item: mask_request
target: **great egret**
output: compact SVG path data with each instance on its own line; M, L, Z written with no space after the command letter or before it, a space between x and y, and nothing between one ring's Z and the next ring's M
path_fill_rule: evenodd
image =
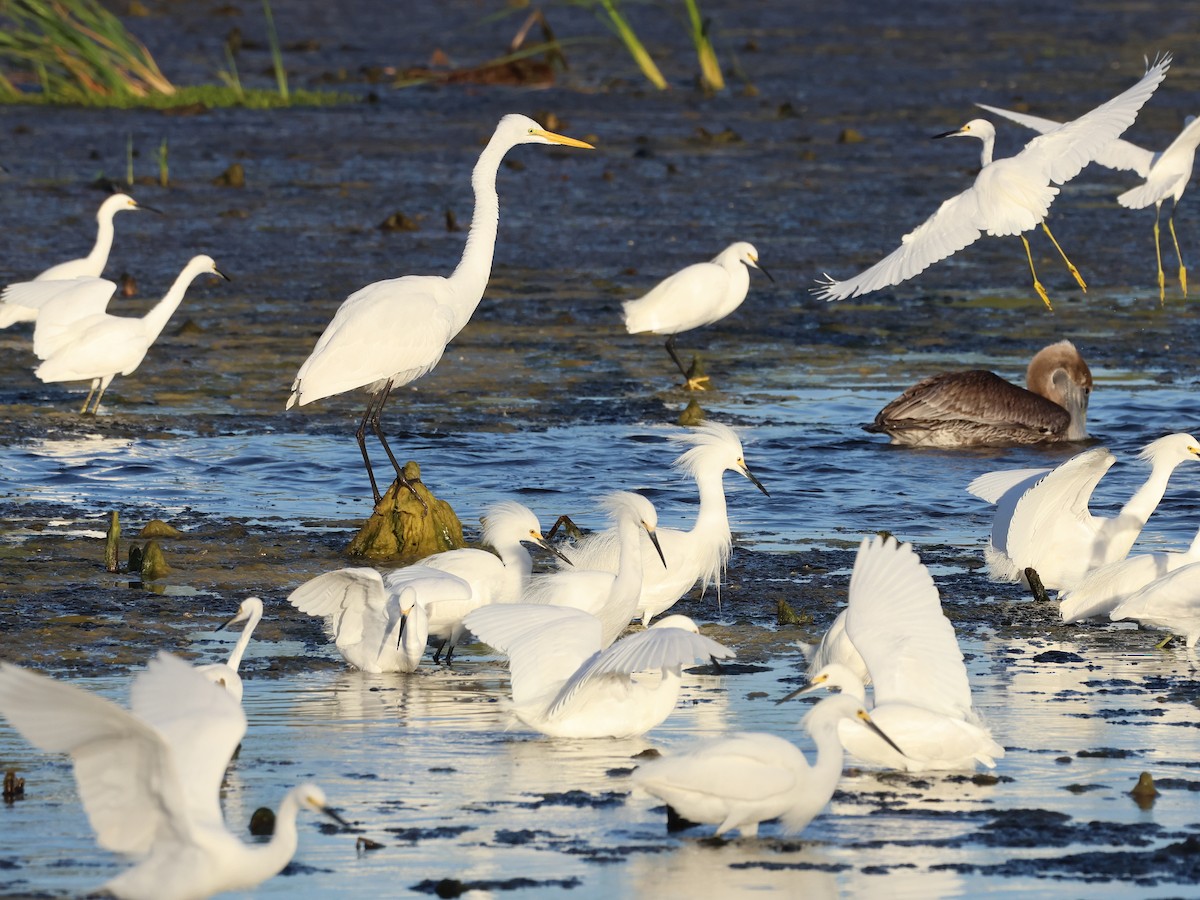
M682 682L682 667L697 662L734 657L734 651L700 634L694 622L685 616L670 616L643 631L628 635L604 649L601 622L588 613L568 607L517 604L484 606L467 615L466 625L478 638L509 657L513 715L530 728L553 737L580 738L625 738L639 736L664 721L675 707Z
M1112 621L1134 619L1143 625L1185 636L1186 648L1194 649L1200 636L1200 563L1193 562L1152 582L1121 602L1109 615Z
M159 211L149 207L140 205L129 195L115 194L105 199L97 213L98 231L96 241L90 253L85 257L58 264L42 272L31 281L11 285L0 293L0 328L5 328L17 322L36 321L43 304L57 292L54 282L83 276L96 277L101 275L107 263L114 234L113 218L119 212L136 210Z
M1027 389L1015 385L984 369L944 373L922 380L884 407L865 430L889 435L892 443L914 446L951 447L1020 444L1082 440L1087 437L1086 416L1093 380L1088 366L1071 342L1064 340L1039 350L1028 365L1026 377Z
M1074 622L1108 614L1121 602L1145 586L1169 573L1200 560L1200 533L1199 531L1186 551L1161 551L1130 556L1092 570L1072 589L1058 596L1060 613L1064 622Z
M103 888L120 898L170 900L207 897L219 892L249 889L283 870L297 849L296 815L301 808L315 809L346 825L326 804L325 796L319 787L307 783L288 791L277 813L274 835L267 844L246 845L227 829L220 808L220 790L226 767L246 731L246 718L239 703L186 662L162 652L133 681L130 712L104 698L8 663L0 662L0 712L28 742L45 751L70 753L81 800L101 847L136 858L137 863L105 884Z
M664 568L652 554L649 536L642 539L642 588L635 614L645 624L669 608L699 580L704 590L715 584L718 590L732 546L723 481L725 471L739 472L768 497L767 491L746 465L741 441L736 431L727 425L709 421L685 433L672 436L671 441L690 447L673 462L673 467L695 479L699 495L699 510L692 530L661 528L655 532L668 565ZM616 572L620 557L617 530L611 528L588 536L565 550L564 554L576 568Z
M527 603L564 606L581 609L594 615L602 624L601 647L609 647L630 623L637 609L643 578L643 555L640 535L643 530L647 533L659 560L665 568L670 565L659 543L656 533L657 513L653 505L643 496L629 492L614 492L603 498L602 503L616 524L619 559L616 573L589 569L577 564L574 570L533 576L522 600Z
M1041 224L1083 290L1087 289L1084 281L1052 235L1044 220L1061 184L1068 182L1128 127L1162 80L1171 62L1170 54L1162 55L1148 69L1144 77L1122 94L1055 130L1032 139L1016 156L993 160L995 129L989 121L975 118L958 129L934 137L973 137L982 140L981 169L972 187L944 202L935 214L903 238L899 248L861 274L840 283L826 274L813 291L825 300L839 300L871 292L910 279L934 263L974 243L985 233L997 236L1017 235L1022 239L1035 289L1048 309L1052 308L1048 296L1036 275L1029 244L1023 233Z
M666 802L669 808L689 823L716 824L716 836L737 828L744 837L755 837L761 822L779 817L784 834L799 833L823 810L831 798L842 773L843 749L838 736L838 723L849 718L879 731L858 700L845 694L823 698L805 717L804 725L816 744L816 761L811 766L800 749L786 739L769 733L743 732L704 741L688 749L641 764L631 776L635 786Z
M1178 261L1178 276L1183 295L1187 298L1187 276L1175 230L1174 219L1178 203L1187 188L1193 169L1196 149L1200 142L1200 121L1194 116L1187 116L1183 129L1165 150L1158 152L1147 150L1122 139L1116 139L1094 156L1094 161L1108 168L1134 171L1145 180L1142 184L1119 195L1116 202L1129 209L1141 209L1153 204L1156 211L1154 231L1161 303L1165 302L1165 275L1162 263L1159 222L1162 204L1168 197L1172 199L1169 227ZM983 108L1041 133L1056 129L1060 123L1048 119L981 104L977 104Z
M387 586L379 571L366 567L341 569L315 577L293 591L287 601L305 614L324 618L326 631L345 660L352 666L368 673L398 672L411 673L419 667L429 635L430 610L440 602L460 603L471 597L471 585L456 576L423 566L411 566L389 573Z
M371 283L352 294L343 302L294 379L287 409L362 387L371 395L356 435L377 505L382 499L366 449L365 434L369 425L394 467L399 483L413 492L380 427L380 413L391 391L426 374L436 366L448 344L468 322L482 298L491 270L499 213L495 174L507 150L524 143L552 144L593 149L591 144L547 131L529 117L508 114L501 119L471 174L476 206L461 262L450 276L408 276Z
M35 329L34 352L43 362L34 371L44 383L91 380L91 388L80 413L86 413L94 393L96 397L93 414L97 413L104 392L117 374L128 375L136 370L180 303L190 283L200 274L213 274L227 279L210 256L200 255L190 260L162 299L142 317L122 317L106 314L103 305L80 317L77 305L64 303L61 316L58 311L65 298L60 296L43 310Z
M513 501L500 501L487 508L483 516L483 543L495 549L496 553L474 548L462 548L431 555L418 564L459 576L472 586L472 596L457 605L449 601L439 603L430 611L430 634L443 640L434 657L435 664L448 643L446 662L451 659L455 646L463 634L463 618L473 609L492 603L512 604L519 601L529 583L533 561L524 544L528 542L564 559L560 551L546 541L536 515L526 507ZM388 575L383 580L388 585Z
M952 625L944 615L937 586L910 544L898 544L893 538L876 537L862 540L851 577L844 632L864 661L873 689L872 718L891 740L885 743L875 734L848 720L837 729L845 750L865 762L908 771L923 771L974 768L977 762L991 768L1005 752L984 727L973 707L967 673ZM841 663L826 664L811 678L811 685L786 698L821 686L843 691L862 704L865 698L863 679Z
M685 378L685 389L704 390L708 376L692 377L683 365L676 352L675 342L677 334L717 322L737 309L743 302L748 292L750 267L758 268L773 282L771 275L758 264L758 254L752 244L737 241L729 246L709 262L691 265L670 276L640 298L623 303L624 322L628 332L632 334L649 332L668 336L665 346L668 353Z
M219 631L242 622L246 623L227 661L198 667L199 671L211 680L223 686L240 703L243 696L243 686L238 670L244 653L247 648L253 632L261 620L264 612L262 600L257 597L249 597L241 603L235 616L220 626Z
M1138 457L1152 465L1148 479L1113 518L1092 516L1087 504L1100 479L1116 460L1106 448L1095 448L1076 455L1052 471L1035 469L994 472L975 478L966 490L997 507L989 543L985 553L990 576L997 581L1025 581L1025 568L1035 568L1045 588L1067 591L1076 586L1089 571L1125 557L1163 496L1171 474L1179 464L1200 458L1200 442L1187 433L1165 435L1145 446Z

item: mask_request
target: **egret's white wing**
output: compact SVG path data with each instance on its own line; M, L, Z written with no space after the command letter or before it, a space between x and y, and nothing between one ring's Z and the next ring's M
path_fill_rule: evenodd
M601 624L595 617L574 608L525 604L493 604L471 611L464 620L466 627L481 640L509 657L513 700L517 706L523 706L558 688L577 671L581 664L601 648Z
M706 741L686 750L639 766L631 775L633 782L653 793L656 787L737 801L760 801L792 790L796 784L796 774L789 767L808 766L799 749L782 737L764 733L742 732Z
M1162 81L1172 61L1171 54L1165 54L1156 60L1136 84L1115 97L1085 114L1033 139L1013 158L1030 167L1039 167L1054 184L1064 184L1075 176L1105 148L1133 123L1140 109Z
M729 275L723 266L709 261L688 266L663 281L641 298L622 303L626 328L629 333L655 332L674 333L685 331L705 322L712 302L722 299L729 290ZM692 310L693 304L698 304L700 308ZM691 318L689 312L696 312Z
M576 569L537 575L531 579L522 599L523 603L565 606L577 609L595 616L601 612L609 599L615 577L612 573L595 570L580 570Z
M1143 178L1147 177L1158 154L1140 147L1125 140L1118 138L1096 152L1093 161L1107 168L1134 171ZM1061 126L1061 122L1032 115L978 103L979 107L1041 133L1049 132Z
M866 684L870 682L871 677L865 662L846 632L846 610L842 610L814 648L804 651L807 657L807 673L810 679L826 666L835 663L846 666Z
M1183 553L1174 554L1160 552L1126 557L1091 570L1070 590L1059 594L1060 614L1064 622L1070 623L1108 614L1122 601L1149 583L1188 562L1188 557ZM1176 565L1171 565L1174 558Z
M1194 562L1180 568L1148 584L1119 604L1110 614L1110 620L1134 619L1150 621L1159 620L1171 621L1184 616L1200 616L1200 562Z
M861 542L851 579L846 617L846 633L864 659L874 685L874 704L903 703L919 706L957 718L964 718L971 713L970 687L953 627L944 615L937 586L910 544L897 544L894 539L877 536Z
M228 764L245 734L246 719L240 703L223 687L212 681L196 668L168 653L160 652L134 680L131 692L131 709L134 714L158 730L165 740L172 756L192 822L201 826L224 827L219 799L220 788Z
M552 718L562 713L586 686L596 680L612 677L624 680L638 672L664 671L715 658L722 659L735 657L735 652L714 640L681 628L667 627L654 627L627 636L605 649L592 655L563 685L547 710L547 717Z
M33 345L35 356L44 360L75 339L80 334L79 327L82 322L105 315L108 304L117 289L116 283L106 279L94 277L82 277L63 281L29 282L9 286L2 296L3 302L40 308L34 330Z
M1052 470L1048 468L1028 468L994 471L980 475L967 485L966 491L988 503L995 505L1010 491L1019 490L1023 492Z
M293 591L288 598L289 603L308 615L324 617L327 634L340 646L357 644L363 639L364 615L369 611L386 619L387 594L380 573L371 567L338 569L313 578Z
M70 753L81 799L101 847L126 854L145 854L164 830L183 842L191 838L184 793L166 739L153 727L109 700L8 663L0 662L0 711L25 739L45 751Z
M448 567L443 569L438 557L449 554L435 554L420 563L387 573L383 578L389 592L397 593L406 585L410 585L416 590L419 602L428 614L430 631L437 632L462 620L466 613L485 602L471 582L455 573L456 568L454 561L448 561ZM502 567L498 558L485 551L469 550L471 557L478 553L478 558L488 557ZM469 570L469 565L458 571ZM459 551L449 551L453 554Z

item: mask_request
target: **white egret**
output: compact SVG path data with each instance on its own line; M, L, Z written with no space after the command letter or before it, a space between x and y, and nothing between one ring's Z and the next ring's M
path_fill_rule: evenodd
M1093 382L1089 367L1071 342L1064 340L1041 349L1030 362L1026 374L1027 389L1019 387L984 369L943 373L920 381L884 407L865 430L889 435L892 443L914 446L953 447L1002 444L1024 444L1084 440L1087 436L1086 415Z
M243 686L238 670L254 630L262 619L264 609L262 601L259 597L249 597L240 604L237 614L217 629L222 630L242 622L246 623L227 661L198 667L199 671L211 680L225 687L236 700L240 702L243 696Z
M975 479L966 490L997 507L986 556L990 576L997 581L1026 581L1025 569L1034 568L1046 588L1067 591L1075 587L1089 571L1124 558L1164 495L1170 476L1179 464L1200 458L1200 443L1190 434L1178 433L1160 438L1145 446L1138 457L1151 464L1150 476L1113 518L1092 516L1088 503L1098 483L1116 459L1106 448L1095 448L1076 455L1053 470L1019 470L990 473Z
M1194 649L1200 636L1200 563L1193 562L1148 584L1116 606L1109 614L1112 621L1132 619L1143 625L1185 636L1186 648Z
M495 549L496 553L474 548L461 548L432 555L420 561L421 565L456 575L471 584L472 596L457 604L447 600L430 609L430 634L443 640L434 657L435 664L440 659L442 650L449 644L446 659L448 663L464 630L462 620L472 609L492 603L517 603L531 580L532 560L523 543L528 542L565 559L560 552L545 540L536 515L526 507L513 501L501 501L487 508L483 517L483 543ZM384 575L384 581L387 585L389 576Z
M90 253L85 257L58 264L42 272L31 281L11 285L0 293L0 328L5 328L17 322L37 321L42 304L57 293L57 287L53 282L85 276L96 277L101 275L107 263L114 235L113 217L120 211L135 210L159 211L149 207L140 205L129 195L115 194L108 197L101 205L97 214L98 230L96 241Z
M456 576L423 566L411 566L389 573L387 586L379 571L366 567L341 569L315 577L289 594L288 602L306 614L324 618L326 631L345 660L352 666L368 673L400 672L411 673L419 667L429 634L430 609L443 600L458 603L471 596L471 585Z
M837 730L845 749L864 762L907 771L970 769L980 762L991 769L1005 751L992 738L973 707L967 673L953 628L943 612L937 586L910 544L898 544L893 538L876 536L861 542L851 579L844 632L865 663L873 689L872 718L891 740L887 742L853 722L843 722ZM843 691L862 704L866 696L862 678L845 665L831 661L811 677L811 685L785 698L822 686Z
M296 815L301 808L315 809L346 825L327 805L321 789L308 783L288 791L277 813L274 837L266 844L246 845L227 829L220 808L220 790L226 767L246 731L246 719L239 703L186 662L162 652L133 681L130 712L105 698L8 663L0 662L0 712L28 742L45 751L70 753L82 803L101 847L136 858L136 863L103 886L115 896L132 900L188 900L226 891L249 889L284 869L297 848Z
M673 466L696 480L699 497L699 510L693 528L687 531L665 527L656 530L656 536L669 563L664 568L650 552L649 537L642 538L642 587L635 614L645 624L669 608L699 580L703 590L715 584L718 590L733 545L727 511L723 480L725 471L737 472L748 478L763 494L770 495L745 464L742 445L738 433L727 425L709 421L686 433L672 436L671 441L690 447L673 462ZM611 528L588 536L565 550L564 554L576 568L616 572L620 556L617 530Z
M1075 622L1108 614L1121 602L1152 582L1176 570L1200 561L1200 531L1185 551L1160 551L1129 556L1090 571L1075 587L1059 595L1060 613L1064 622Z
M785 834L799 833L823 810L831 798L842 773L843 749L838 737L838 724L845 719L856 720L878 730L855 697L835 694L819 701L804 719L804 725L816 744L816 760L811 766L800 749L786 739L769 733L743 732L704 741L685 750L641 764L631 776L635 785L661 800L688 824L716 824L716 836L737 828L744 837L756 837L759 823L779 817Z
M527 603L573 607L594 615L602 624L601 647L609 647L630 623L637 609L643 578L643 565L640 533L645 530L664 568L669 565L656 535L657 513L650 501L643 496L629 492L615 492L603 498L602 503L616 523L619 551L619 562L616 573L599 570L589 570L577 564L575 570L533 576L522 599Z
M757 250L750 243L738 242L729 246L709 262L691 265L670 276L640 298L623 303L623 318L628 332L632 334L648 332L668 336L665 346L671 358L685 378L685 389L704 390L708 376L693 377L678 358L675 345L676 336L680 333L717 322L741 306L748 292L750 267L758 268L773 281L769 273L759 265Z
M806 671L811 681L823 668L832 664L838 664L851 671L860 682L865 684L870 682L870 674L865 662L846 632L847 610L843 609L816 645L800 645L807 662Z
M43 362L34 371L46 383L91 380L91 388L80 413L86 413L94 393L96 397L93 414L97 413L104 392L117 374L128 375L136 370L180 303L190 283L200 274L213 274L227 279L210 256L200 255L190 260L162 299L142 317L121 317L107 314L102 306L91 313L79 316L77 307L64 305L59 316L61 297L44 309L35 330L34 351Z
M985 233L996 236L1019 235L1026 251L1035 289L1049 310L1051 303L1036 274L1029 245L1023 233L1041 224L1083 290L1087 286L1044 222L1050 206L1060 190L1056 187L1075 177L1093 158L1132 124L1139 110L1162 81L1171 62L1170 54L1163 54L1148 69L1144 77L1130 89L1080 117L1030 141L1016 156L992 160L996 128L986 120L975 118L958 129L935 137L974 137L982 140L981 169L972 187L944 202L928 220L903 237L899 248L863 273L840 283L826 274L813 291L827 301L849 298L903 282L979 239Z
M553 737L582 738L625 738L639 736L664 721L675 707L682 683L682 667L693 663L734 657L734 651L700 634L695 622L684 616L670 616L643 631L628 635L604 649L601 623L593 615L574 608L523 604L485 606L470 613L465 623L475 636L510 658L512 714L530 728Z
M1188 116L1179 135L1161 153L1147 150L1123 139L1116 139L1094 156L1094 161L1108 168L1134 171L1145 180L1142 184L1119 195L1116 202L1129 209L1141 209L1153 204L1156 211L1154 231L1161 303L1165 301L1165 274L1163 269L1159 225L1162 204L1168 198L1172 199L1169 227L1178 263L1178 276L1183 295L1187 297L1187 276L1174 225L1174 219L1178 204L1190 181L1197 147L1200 143L1200 118ZM978 103L984 109L1042 133L1055 129L1060 123L1047 119Z
M305 404L354 389L364 388L371 395L356 435L377 505L381 497L366 449L365 436L368 425L379 440L395 470L399 483L412 491L380 427L380 414L390 392L435 368L447 345L465 326L481 300L490 275L499 217L496 173L507 150L524 143L552 144L592 149L589 143L549 132L524 115L504 115L471 174L476 205L462 259L450 277L413 275L371 283L355 292L343 302L295 377L286 407Z

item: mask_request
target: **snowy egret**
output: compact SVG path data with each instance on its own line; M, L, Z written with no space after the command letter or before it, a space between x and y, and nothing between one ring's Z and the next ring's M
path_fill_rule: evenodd
M1161 303L1165 302L1165 275L1162 264L1159 224L1162 204L1169 196L1172 200L1169 227L1179 265L1178 276L1183 295L1187 297L1187 276L1175 230L1174 219L1178 204L1190 181L1197 147L1200 143L1200 118L1188 116L1180 133L1165 150L1157 153L1117 138L1095 156L1094 161L1108 168L1134 171L1145 180L1142 184L1119 195L1116 201L1128 209L1142 209L1154 203L1156 211L1154 231ZM978 103L984 109L1042 133L1055 129L1060 123L1039 117Z
M309 783L292 789L282 801L271 842L246 846L225 827L220 805L220 790L226 767L247 728L240 704L186 662L162 652L133 681L130 712L104 698L8 663L0 662L0 713L31 743L45 751L70 753L81 800L101 847L136 858L138 862L103 886L117 897L166 900L207 897L218 892L249 889L284 869L297 848L296 815L301 808L315 809L346 825L327 805L323 791Z
M846 611L844 608L835 619L816 645L800 645L807 661L806 671L811 681L824 667L833 664L838 664L851 671L862 684L870 683L870 674L865 662L846 632Z
M466 626L480 639L510 658L512 714L527 726L548 736L575 738L626 738L641 735L665 720L676 705L682 681L682 667L697 662L734 657L734 651L702 635L693 621L685 616L668 616L649 629L628 635L604 649L601 622L582 610L558 606L516 604L484 606L467 615Z
M531 579L522 600L527 603L573 607L590 613L600 620L602 627L601 647L609 647L630 623L637 609L643 578L643 556L640 534L645 530L664 568L669 565L656 535L657 513L653 505L643 496L629 492L614 492L603 498L602 503L616 524L619 559L616 573L576 565L576 571L565 571L535 576Z
M864 762L910 771L974 768L977 762L992 768L1005 751L991 737L973 708L967 673L952 625L944 615L937 586L910 544L898 544L894 538L877 536L861 542L851 579L844 632L865 663L873 688L874 702L870 716L892 741L882 742L877 735L848 720L837 729L845 749ZM823 686L839 690L864 703L864 680L844 664L833 662L823 666L811 679L811 685L785 698Z
M1173 571L1200 561L1200 533L1199 531L1186 551L1161 551L1130 556L1092 570L1072 589L1059 595L1060 613L1064 622L1074 622L1108 614L1121 602L1152 582Z
M1023 444L1082 440L1087 437L1086 416L1093 380L1087 364L1070 341L1064 340L1041 349L1030 362L1026 374L1027 389L1015 385L984 369L944 373L922 380L884 407L865 430L890 435L892 443L916 446L953 447L995 444Z
M735 430L718 422L707 422L692 430L672 437L672 442L691 446L673 462L673 466L695 479L699 495L699 512L690 531L668 528L657 529L656 536L669 563L664 569L650 553L649 536L642 540L643 583L635 614L646 624L655 616L668 609L700 579L703 590L714 584L718 590L732 546L723 481L724 471L741 473L764 494L769 495L766 489L747 467L740 438ZM577 568L616 572L620 556L618 535L614 528L587 536L564 553Z
M1134 619L1143 625L1184 635L1187 648L1194 649L1200 636L1200 563L1193 562L1148 584L1119 604L1109 615L1112 621Z
M704 741L688 749L640 765L631 776L635 785L666 802L677 815L692 823L717 825L716 836L736 828L745 837L756 837L759 823L780 817L785 834L799 833L822 811L831 798L842 773L843 749L838 736L838 724L845 719L856 720L879 731L856 698L837 694L820 700L803 721L817 748L815 764L810 765L799 748L786 739L769 733L743 732Z
M263 617L263 603L259 597L249 597L240 604L238 612L234 617L220 626L218 630L222 630L242 622L246 623L227 661L198 667L199 671L211 680L223 686L238 701L242 701L243 687L238 669L253 632Z
M435 664L440 658L442 650L449 644L446 659L448 663L464 629L461 620L474 608L493 603L514 603L520 600L530 580L532 560L524 542L531 543L566 560L561 552L548 543L543 535L536 515L526 507L513 501L501 501L489 507L483 515L483 543L495 549L496 553L473 548L462 548L431 555L418 564L459 576L471 585L473 595L461 603L443 602L430 609L430 634L443 640L434 657Z
M640 298L623 303L623 315L627 331L632 334L649 332L660 335L667 335L666 350L685 378L685 389L704 390L708 376L693 377L680 361L675 348L676 336L680 333L717 322L737 309L745 299L749 286L749 267L759 268L771 281L775 280L758 264L758 253L752 244L737 241L729 246L709 262L691 265L670 276Z
M35 373L44 383L91 380L91 388L80 413L86 413L94 393L96 397L93 414L97 413L104 392L117 374L128 375L136 370L180 303L190 283L201 274L213 274L227 279L210 256L200 255L190 260L162 299L142 317L121 317L107 314L102 306L89 314L78 316L78 307L72 304L61 316L57 313L62 296L44 309L35 329L34 350L43 363L35 369Z
M55 265L36 276L32 281L10 286L0 293L0 328L5 328L17 322L36 321L43 303L56 292L52 282L84 276L99 277L106 266L114 234L113 218L118 212L132 210L159 211L139 204L126 194L113 194L102 203L97 214L98 230L96 241L88 256Z
M902 282L917 275L932 264L974 243L985 233L997 236L1018 235L1023 243L1036 291L1049 310L1051 303L1036 274L1028 241L1023 233L1041 224L1083 290L1087 286L1044 222L1059 186L1073 178L1100 152L1132 124L1138 112L1163 79L1172 59L1169 53L1158 58L1133 87L1082 116L1030 141L1016 156L993 160L995 129L991 122L975 118L958 129L935 137L973 137L982 140L981 170L970 188L944 202L932 216L902 239L901 247L859 275L840 283L826 274L813 291L825 300L845 299Z
M1051 471L1034 469L992 472L975 479L966 490L997 507L986 556L990 576L997 581L1024 581L1026 568L1034 568L1046 588L1067 591L1076 586L1089 571L1125 557L1164 494L1171 474L1179 464L1200 458L1200 444L1192 435L1180 433L1160 438L1145 446L1138 457L1152 465L1148 479L1113 518L1092 516L1087 504L1100 479L1116 460L1106 448L1096 448L1080 453Z
M368 673L413 672L419 667L429 634L430 608L442 601L459 603L471 596L471 585L456 576L424 566L411 566L389 573L387 585L379 572L370 568L346 568L316 576L289 594L288 602L306 614L324 618L326 631L345 660L352 666Z
M468 322L482 298L490 273L497 232L499 209L495 175L507 150L524 143L551 144L593 149L591 144L544 130L533 120L519 114L503 116L473 170L474 214L461 261L451 276L408 276L371 283L352 294L343 302L294 379L287 409L362 387L371 395L356 435L372 487L375 504L382 500L364 442L369 425L393 465L400 484L412 490L380 427L380 415L391 391L426 374L437 365L447 345Z

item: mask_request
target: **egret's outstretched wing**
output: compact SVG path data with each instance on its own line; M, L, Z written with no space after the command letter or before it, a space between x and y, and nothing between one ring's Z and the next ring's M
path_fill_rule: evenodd
M430 622L441 622L450 618L461 619L474 603L474 591L471 584L461 577L430 565L416 564L386 573L382 578L388 594L397 595L406 587L411 587L416 593L418 604L424 608Z
M360 567L336 570L313 578L293 591L287 600L301 612L325 618L326 633L340 646L357 644L363 640L365 614L372 614L386 619L387 594L380 573L373 568Z
M715 658L720 659L732 658L736 655L734 651L711 639L681 628L669 627L653 627L643 631L629 635L602 651L593 654L564 684L548 708L547 717L552 718L562 713L586 686L596 680L612 677L624 680L639 672L664 671Z
M822 637L818 645L806 652L807 660L807 673L810 679L828 665L834 663L844 665L865 684L870 683L871 677L865 662L846 632L846 610L842 610Z
M990 504L998 504L1003 497L1011 491L1019 489L1023 492L1052 470L1047 468L1029 468L1023 469L1000 470L983 474L974 479L966 488L968 492Z
M106 849L129 854L145 854L163 832L186 840L190 827L183 790L166 740L156 729L109 700L8 663L0 662L0 712L26 739L44 751L70 753L80 796L99 844Z
M5 304L35 307L39 310L33 337L33 348L36 356L43 361L76 338L78 323L104 314L118 286L113 282L103 278L85 276L63 281L27 282L12 285L3 292L2 299Z
M1134 171L1143 178L1147 177L1154 162L1159 155L1122 139L1118 138L1096 152L1093 161L1104 167L1119 170ZM1045 133L1062 126L1062 122L979 103L976 106L1008 119L1040 133Z
M601 623L593 616L574 608L545 605L517 604L491 604L472 611L464 620L466 627L481 640L509 657L513 701L518 706L525 705L556 690L578 670L581 664L601 648Z
M828 301L844 299L867 293L908 280L932 265L978 240L986 228L986 222L980 211L977 192L973 187L945 201L936 213L902 239L901 246L879 262L855 277L839 282L826 275L813 290L817 296Z
M861 542L851 579L845 631L865 661L873 682L875 706L904 702L960 719L971 715L970 687L953 627L944 615L936 585L910 544L897 544L893 538L874 537Z

